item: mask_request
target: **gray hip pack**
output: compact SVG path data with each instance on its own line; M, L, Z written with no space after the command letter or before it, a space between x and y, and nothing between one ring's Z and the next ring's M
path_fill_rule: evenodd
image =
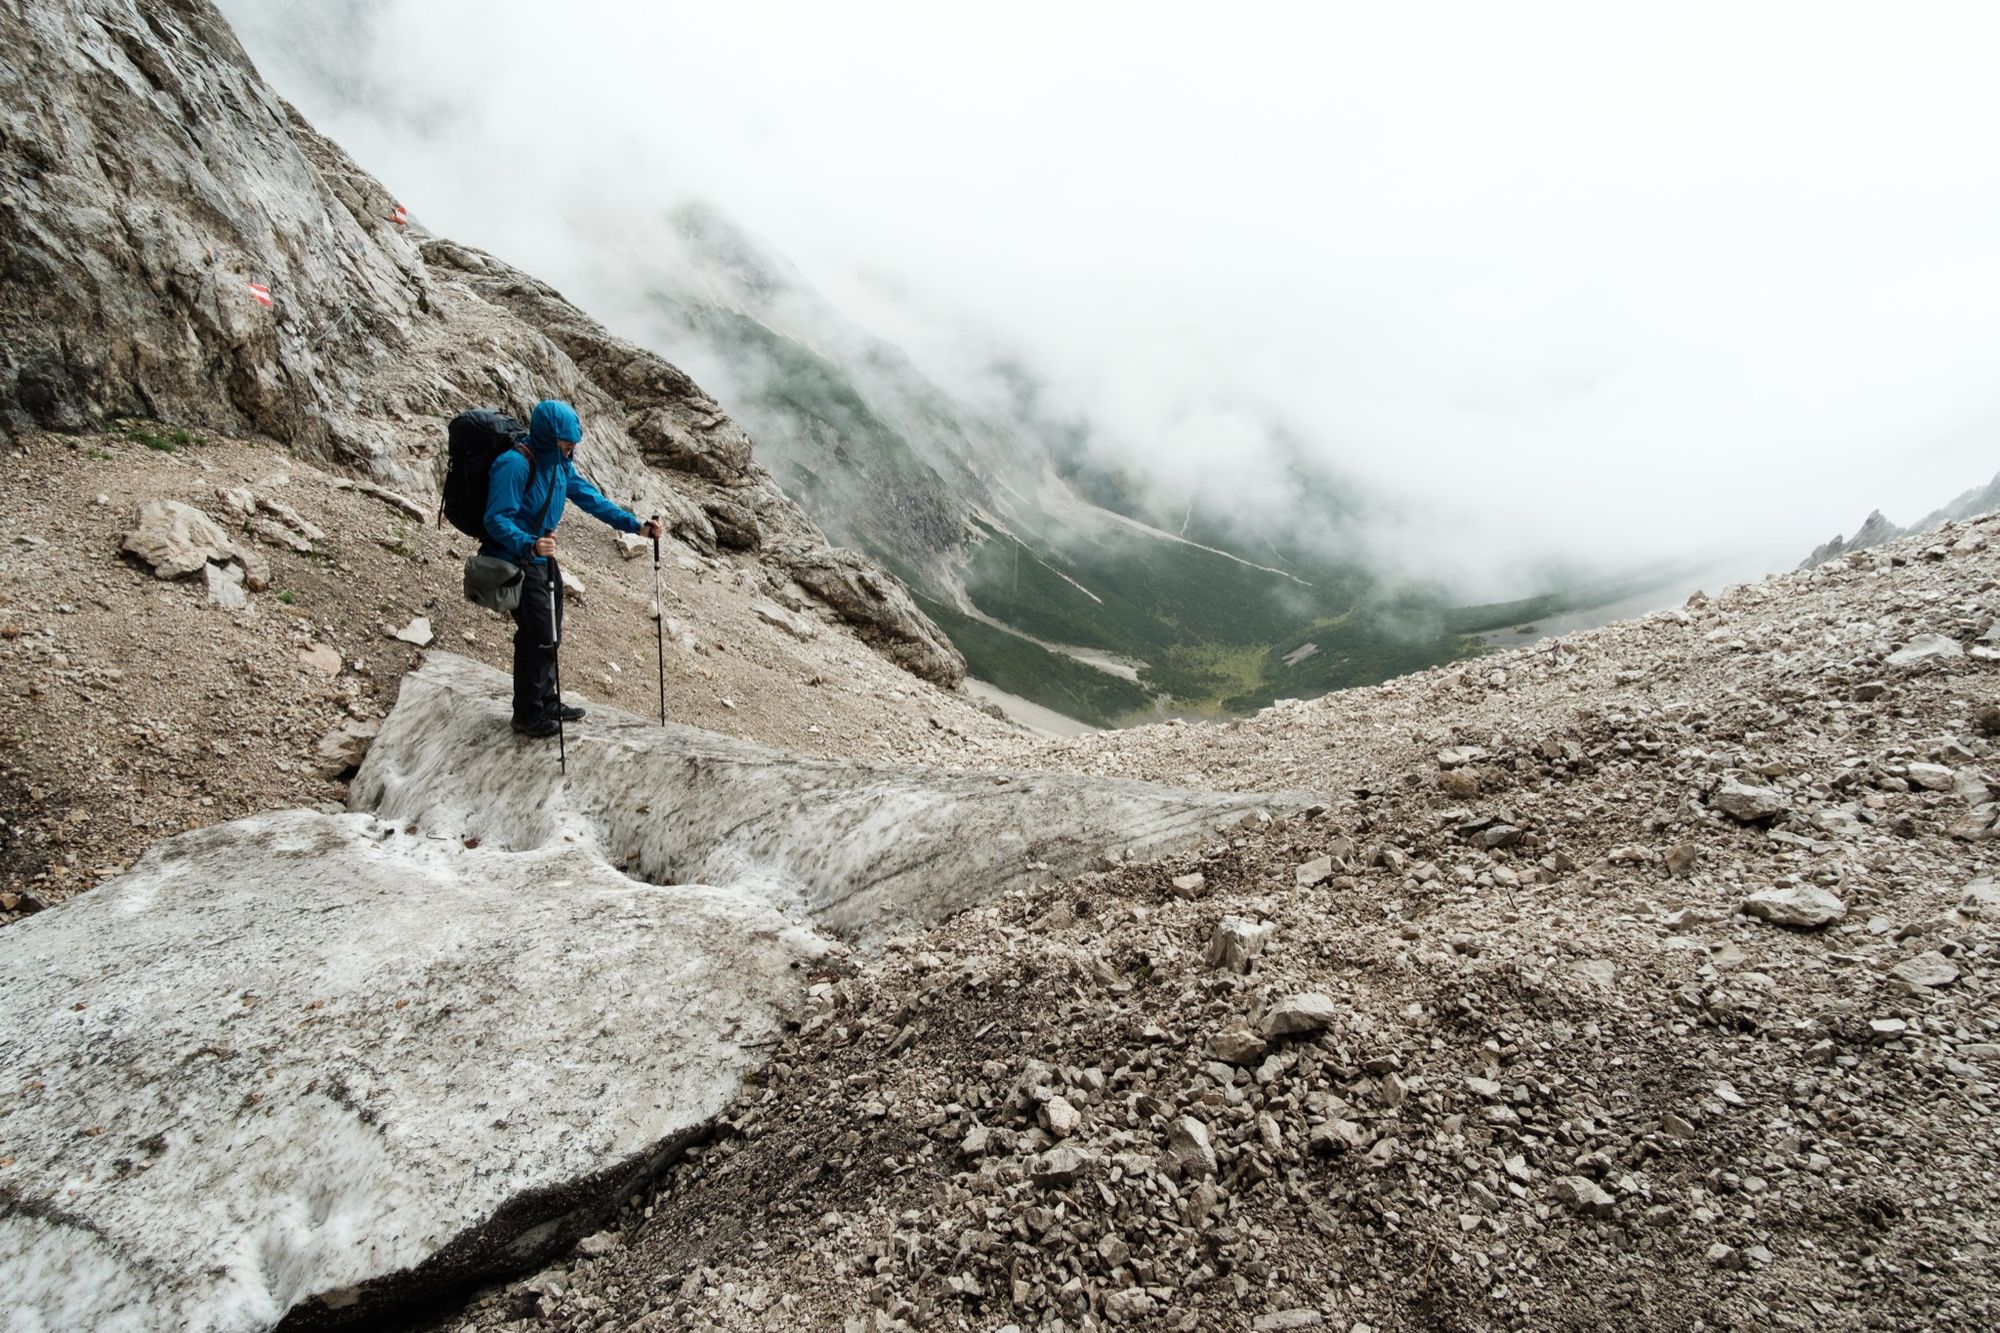
M492 610L504 613L514 612L519 606L523 595L524 573L521 567L506 559L476 554L465 561L463 591L466 599Z

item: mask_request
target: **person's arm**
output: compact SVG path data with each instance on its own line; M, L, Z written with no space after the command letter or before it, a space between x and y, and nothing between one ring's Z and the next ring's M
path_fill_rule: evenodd
M585 476L571 469L566 498L573 501L587 513L620 531L630 533L639 533L643 525L634 515L607 498Z
M495 459L489 475L489 492L484 518L484 526L489 537L519 563L531 560L537 535L526 531L512 517L519 510L531 470L529 462L518 451L508 450Z

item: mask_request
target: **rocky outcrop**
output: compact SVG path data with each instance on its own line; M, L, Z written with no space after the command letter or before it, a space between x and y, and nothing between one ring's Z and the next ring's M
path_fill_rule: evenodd
M161 416L214 428L324 444L314 427L334 409L344 383L409 342L409 325L428 295L419 257L391 220L393 201L378 187L340 191L315 167L290 108L264 85L219 16L207 4L141 5L125 0L58 0L0 10L0 41L11 54L0 76L0 266L0 427L82 429L113 415ZM267 288L272 306L260 305L250 284ZM350 336L328 336L343 321Z
M723 498L711 498L703 503L703 509L712 524L717 543L723 547L735 550L756 550L762 545L763 533L755 513L745 506Z
M1961 521L2000 509L2000 475L1996 475L1993 479L1981 486L1971 488L1961 493L1945 505L1927 515L1911 528L1911 532L1926 532L1935 530L1952 521Z
M1838 535L1814 549L1797 568L1808 569L1850 553L1876 546L1904 535L1905 530L1890 522L1878 509L1872 512L1851 539Z
M430 263L461 278L484 299L509 312L547 337L596 385L616 401L618 422L640 456L654 465L724 483L753 481L750 437L683 372L658 355L614 335L565 300L556 290L478 251L444 240L431 240L423 249Z
M16 1016L0 1055L0 1292L26 1327L193 1328L228 1333L294 1322L379 1321L389 1309L565 1250L720 1113L787 1016L807 1006L808 964L842 948L833 935L866 944L1106 857L1177 851L1267 803L1258 798L1063 775L933 772L808 759L598 708L569 734L566 778L552 750L511 740L505 675L442 653L404 680L402 700L371 745L358 730L328 739L330 764L367 751L353 794L371 813L275 812L160 844L127 875L0 934L0 977Z
M945 636L916 605L906 588L861 554L835 547L784 553L778 558L794 580L856 628L862 638L912 673L949 688L958 686L965 676L965 660Z
M1877 510L1872 512L1852 538L1836 537L1818 547L1800 564L1799 569L1809 569L1842 556L1881 545L1900 537L1936 531L1950 523L1966 520L2000 508L2000 474L1983 486L1968 489L1943 506L1926 515L1908 528L1898 527Z

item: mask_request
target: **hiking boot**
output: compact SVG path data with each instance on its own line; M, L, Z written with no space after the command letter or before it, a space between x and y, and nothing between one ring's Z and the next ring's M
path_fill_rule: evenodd
M572 722L579 721L584 718L586 710L580 706L559 703L547 711L547 717L565 722Z
M554 719L545 718L527 719L514 718L511 725L514 732L530 738L541 739L556 736L559 730L559 725Z

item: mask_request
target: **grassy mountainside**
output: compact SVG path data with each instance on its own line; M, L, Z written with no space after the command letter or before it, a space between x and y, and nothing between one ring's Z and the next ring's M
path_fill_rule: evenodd
M1093 726L1112 727L1150 707L1152 695L1140 686L1045 648L1020 635L995 627L917 592L917 605L939 625L967 658L971 675Z
M965 579L970 598L981 611L1040 638L1142 659L1140 681L1151 693L1170 695L1178 707L1234 712L1258 708L1274 700L1363 684L1468 655L1476 649L1464 630L1446 624L1447 605L1415 594L1389 604L1377 603L1378 589L1351 571L1325 570L1317 582L1271 572L1197 546L1117 530L1058 546L1031 543L983 524ZM1313 650L1287 660L1310 642Z

